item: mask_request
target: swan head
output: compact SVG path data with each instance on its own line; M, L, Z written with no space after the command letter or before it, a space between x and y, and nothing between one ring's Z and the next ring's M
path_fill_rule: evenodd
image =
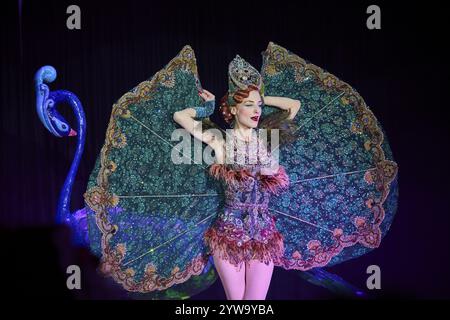
M77 132L73 129L71 127L66 119L54 108L49 108L48 111L48 123L51 128L50 131L51 132L55 135L60 137L75 136L77 135Z
M57 75L55 68L47 65L42 67L36 72L35 79L37 110L40 120L49 131L54 135L58 137L76 136L77 132L71 128L67 121L56 109L56 105L55 101L61 101L64 94L57 92L51 92L47 84L52 82L56 79Z

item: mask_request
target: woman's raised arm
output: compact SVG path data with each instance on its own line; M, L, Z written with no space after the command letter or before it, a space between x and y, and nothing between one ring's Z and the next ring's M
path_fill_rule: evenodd
M284 110L288 110L291 112L290 113L287 119L288 119L292 120L296 115L300 109L302 103L298 100L293 99L285 97L268 96L264 96L264 103L270 106L274 106Z
M222 142L223 138L221 133L216 130L210 129L204 132L202 128L202 122L194 119L197 115L197 108L188 107L188 108L178 111L173 114L173 120L181 126L196 138L200 140L214 148L218 144ZM204 91L198 94L205 100L205 103L209 102L214 104L215 96L207 90L202 90Z

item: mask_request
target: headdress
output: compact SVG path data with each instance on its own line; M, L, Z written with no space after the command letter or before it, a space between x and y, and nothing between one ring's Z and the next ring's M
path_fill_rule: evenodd
M259 90L261 95L264 96L264 86L261 74L252 66L246 61L238 55L230 62L228 70L229 81L228 100L229 105L235 105L233 98L234 93L241 89L245 89L251 84L256 86Z

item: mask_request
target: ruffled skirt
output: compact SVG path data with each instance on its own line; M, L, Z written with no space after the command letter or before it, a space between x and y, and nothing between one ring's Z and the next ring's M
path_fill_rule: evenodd
M217 256L221 259L225 260L239 268L246 262L253 260L257 260L266 264L272 262L276 265L284 255L283 235L276 229L274 217L267 213L261 215L255 216L226 208L224 213L219 216L211 227L204 233L204 240L209 249L208 253Z

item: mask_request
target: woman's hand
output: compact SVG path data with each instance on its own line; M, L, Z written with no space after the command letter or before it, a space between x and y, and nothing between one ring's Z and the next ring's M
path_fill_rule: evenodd
M277 107L283 110L288 110L290 113L288 119L293 119L300 109L301 105L300 101L285 97L265 96L264 99L264 103L267 105Z
M206 102L206 101L210 101L215 100L215 96L210 92L204 89L203 90L202 92L199 92L200 97Z
M202 126L202 122L194 119L195 117L203 118L208 116L212 114L214 110L215 104L215 96L207 90L197 92L204 101L201 106L195 107L188 107L182 110L174 112L173 116L173 120L180 125L190 133L196 138L200 140L213 147L222 143L222 135L220 131L216 129L207 130L203 133Z

